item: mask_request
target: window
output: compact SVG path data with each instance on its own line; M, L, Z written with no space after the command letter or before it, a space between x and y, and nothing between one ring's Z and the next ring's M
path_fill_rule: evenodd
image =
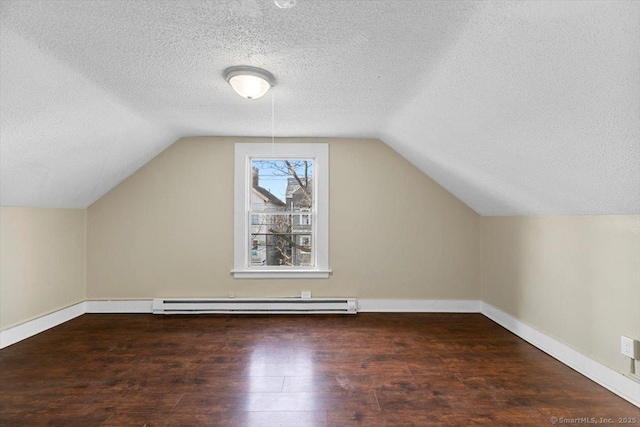
M311 224L311 215L300 215L300 224L310 226ZM301 208L300 211L305 212L305 211L309 211L311 209L305 208Z
M234 215L234 278L327 278L330 273L328 263L328 144L293 144L237 143L235 148Z
M302 236L300 239L300 245L304 247L310 247L310 243L311 239L309 236Z

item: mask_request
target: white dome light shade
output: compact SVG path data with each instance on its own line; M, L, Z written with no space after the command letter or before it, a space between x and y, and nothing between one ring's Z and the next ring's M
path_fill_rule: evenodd
M244 66L229 67L225 72L225 78L236 92L241 96L248 99L256 99L261 97L275 84L275 80L272 74L259 68Z
M257 99L264 95L270 89L270 84L266 81L259 77L248 75L237 75L229 79L229 83L238 94L243 97L249 99Z
M274 2L279 8L288 9L286 8L291 8L295 6L297 2L297 0L274 0Z

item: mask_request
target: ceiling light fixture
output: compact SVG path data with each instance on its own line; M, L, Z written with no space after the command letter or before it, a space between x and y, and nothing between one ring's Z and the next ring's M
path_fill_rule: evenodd
M225 78L236 92L241 96L248 99L256 99L262 97L271 87L275 85L275 79L273 75L267 71L259 68L247 66L235 66L226 69L224 73Z

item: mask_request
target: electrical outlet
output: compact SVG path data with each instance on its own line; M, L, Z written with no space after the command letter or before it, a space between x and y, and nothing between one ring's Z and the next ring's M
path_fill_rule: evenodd
M310 299L311 297L311 292L309 291L302 291L301 294L301 298L304 299Z
M631 338L625 336L621 336L621 354L628 357L632 359L639 359L640 357L639 342Z

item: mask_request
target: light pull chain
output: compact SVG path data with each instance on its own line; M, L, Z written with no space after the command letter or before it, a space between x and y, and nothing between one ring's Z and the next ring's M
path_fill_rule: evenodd
M272 157L275 157L275 107L274 96L274 92L275 91L271 90L271 117L272 149Z

